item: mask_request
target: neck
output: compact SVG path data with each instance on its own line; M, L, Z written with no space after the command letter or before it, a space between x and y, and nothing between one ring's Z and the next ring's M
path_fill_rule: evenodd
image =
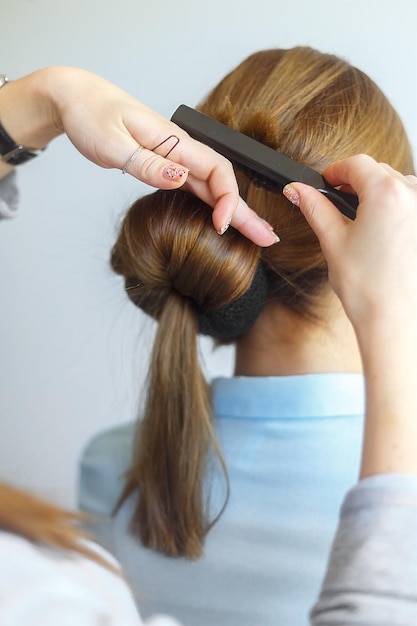
M237 341L236 349L235 376L280 376L302 374L344 372L362 372L361 360L354 332L336 296L332 292L325 295L320 305L318 320L310 320L295 314L282 305L272 302L265 307L252 329Z

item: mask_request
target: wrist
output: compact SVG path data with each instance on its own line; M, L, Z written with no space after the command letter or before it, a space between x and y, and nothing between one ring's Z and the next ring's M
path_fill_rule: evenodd
M397 324L381 319L368 325L359 341L363 362L366 385L367 404L361 477L384 473L417 473L417 396L415 389L417 370L417 331L415 319L403 319Z
M368 381L384 381L386 391L391 390L394 385L404 389L409 389L414 396L414 385L407 385L417 376L417 317L404 316L397 320L387 317L368 321L361 330L355 329L363 365L364 373ZM404 392L399 395L404 396Z
M54 68L47 68L15 80L10 80L0 91L0 120L8 135L13 139L16 144L21 144L30 150L38 150L44 148L53 139L62 133L58 119L57 111L51 95L51 78Z

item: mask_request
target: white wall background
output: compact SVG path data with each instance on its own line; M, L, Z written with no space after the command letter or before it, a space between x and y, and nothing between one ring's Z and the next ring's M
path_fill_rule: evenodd
M76 459L89 436L101 429L135 417L138 381L143 379L152 328L125 299L119 282L106 265L120 214L146 187L117 171L103 171L83 159L64 137L59 139L38 159L20 169L21 213L17 219L0 226L0 290L2 302L0 336L0 477L72 506L75 501ZM212 0L207 3L188 0L65 0L0 0L1 37L0 42L1 71L13 78L50 64L81 66L110 79L167 117L179 103L195 104L230 69L251 52L263 48L308 45L342 56L368 73L382 87L403 118L417 155L417 5L414 0L361 0ZM228 349L212 354L210 342L202 344L209 375L231 372L232 354Z

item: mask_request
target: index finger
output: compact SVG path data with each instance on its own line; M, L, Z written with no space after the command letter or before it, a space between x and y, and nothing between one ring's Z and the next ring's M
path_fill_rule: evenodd
M220 197L216 203L213 198L213 194L208 185L207 181L198 179L190 172L184 187L191 191L207 204L214 208L212 216L213 223L216 229L219 234L224 234L230 224L246 237L261 247L267 247L279 241L279 237L275 233L272 227L254 212L239 195L238 202L232 213L230 213L230 199L225 196Z
M239 191L232 165L228 160L210 148L186 135L181 135L181 139L170 155L188 168L191 174L188 184L192 191L201 197L203 192L205 197L201 198L214 209L213 222L217 231L221 231L224 226L230 223L238 205L239 197ZM200 182L207 185L207 191L204 193ZM178 128L178 135L185 132Z
M223 234L230 224L259 246L267 247L280 240L270 226L263 220L240 198L238 186L232 165L227 159L209 147L195 140L174 124L172 124L179 139L169 156L189 169L186 187L206 203L213 208L212 218L215 229L219 234Z

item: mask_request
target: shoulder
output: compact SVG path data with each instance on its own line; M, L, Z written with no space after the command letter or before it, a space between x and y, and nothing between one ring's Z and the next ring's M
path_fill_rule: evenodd
M136 422L129 422L129 423L107 429L96 434L87 442L82 454L82 460L99 460L110 451L112 452L112 458L117 460L120 456L123 459L130 455Z
M124 481L124 476L130 465L135 426L134 422L106 430L94 436L87 444L82 453L79 468L79 503L82 510L99 515L111 515L119 497Z

